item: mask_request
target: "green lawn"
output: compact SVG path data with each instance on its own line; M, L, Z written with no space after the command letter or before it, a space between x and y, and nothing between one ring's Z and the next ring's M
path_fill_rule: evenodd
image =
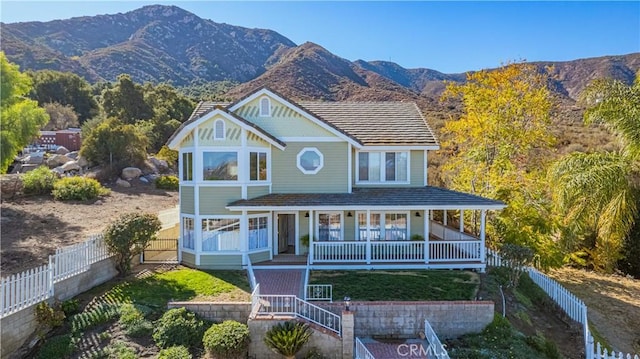
M407 271L389 271L374 270L370 271L312 271L310 278L310 284L333 284L333 300L342 300L346 295L355 301L409 301L470 300L474 299L479 285L479 278L476 273L465 271L429 271L423 270Z
M131 302L157 308L166 306L168 301L202 300L207 301L250 301L250 288L245 271L204 271L187 268L180 268L175 270L159 273L140 279L125 282L117 285L107 292L104 296L105 301L115 303Z

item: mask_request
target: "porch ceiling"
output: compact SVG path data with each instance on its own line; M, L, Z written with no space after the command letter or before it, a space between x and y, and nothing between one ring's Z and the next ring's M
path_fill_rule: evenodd
M239 200L231 203L226 207L231 210L253 210L262 209L266 210L293 209L307 210L314 209L342 209L346 210L367 209L403 209L407 210L434 209L501 209L505 207L505 203L495 200L489 199L474 195L431 186L424 187L384 188L354 188L352 193L294 193L290 194L280 193L270 194L247 200Z

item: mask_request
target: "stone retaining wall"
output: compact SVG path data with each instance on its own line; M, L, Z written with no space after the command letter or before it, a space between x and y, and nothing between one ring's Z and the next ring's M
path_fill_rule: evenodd
M354 312L355 330L355 337L416 338L424 329L424 320L428 319L439 338L454 338L465 334L481 332L494 319L494 303L489 301L444 301L440 302L351 302L350 310ZM339 314L344 308L344 303L334 303L330 304L318 304L334 313Z
M227 320L234 320L242 323L246 323L250 314L251 308L251 302L171 302L167 304L169 309L183 307L192 312L196 313L201 317L210 321L218 323Z

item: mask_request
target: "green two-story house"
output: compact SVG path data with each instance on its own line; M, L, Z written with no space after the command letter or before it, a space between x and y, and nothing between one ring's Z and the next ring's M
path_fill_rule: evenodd
M201 102L188 120L170 138L168 147L179 152L180 218L179 261L189 266L211 269L240 269L250 262L255 265L286 256L303 256L311 268L485 268L485 220L487 211L504 208L504 203L428 185L428 152L440 148L435 135L414 103L398 102L295 102L267 88L260 88L234 103ZM474 213L481 219L478 237L465 232L464 213ZM447 210L458 214L455 228L447 224Z

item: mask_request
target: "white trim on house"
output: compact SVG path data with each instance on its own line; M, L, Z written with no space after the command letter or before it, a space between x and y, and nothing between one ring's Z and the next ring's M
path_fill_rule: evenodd
M268 136L265 135L251 126L235 118L231 115L224 111L217 108L210 112L209 112L181 129L179 133L167 145L170 149L177 150L179 147L181 141L192 131L197 128L202 123L218 115L219 115L246 130L258 136L263 140L281 150L284 150L285 147ZM196 138L198 134L194 133Z
M348 188L348 193L352 193L353 179L353 159L352 161L353 154L352 147L350 143L349 143L347 147L347 166Z
M280 140L284 142L318 142L346 142L343 139L334 137L279 137Z
M411 211L418 210L423 210L427 209L432 210L459 210L461 205L449 204L446 205L399 205L395 206L381 205L382 206L343 205L339 206L341 211L354 211L371 209L376 211L407 210ZM336 205L301 205L299 206L226 206L225 208L231 211L239 211L243 210L256 211L270 210L277 211L288 211L331 210L336 210ZM505 204L495 204L493 205L472 205L464 206L464 210L497 210L505 208Z
M319 119L311 115L302 109L283 98L264 88L260 89L260 90L229 107L229 111L234 112L239 108L248 103L261 96L267 95L280 102L292 109L294 109L304 117L319 126L345 141L349 142L357 148L363 147L362 145L353 139Z
M358 149L363 152L370 151L381 151L396 152L416 150L437 150L441 148L439 146L409 145L402 145L398 146L390 145L385 145L383 146L362 146Z

